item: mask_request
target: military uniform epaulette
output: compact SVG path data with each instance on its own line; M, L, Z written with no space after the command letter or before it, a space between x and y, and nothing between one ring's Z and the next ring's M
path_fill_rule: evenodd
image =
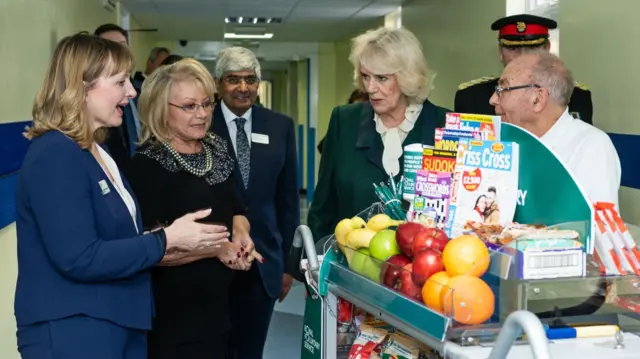
M482 77L478 79L473 80L460 84L458 88L459 90L463 90L471 86L473 86L479 84L488 82L497 79L497 77L491 76L485 76L487 77Z
M589 88L585 83L579 82L575 81L577 82L574 82L574 86L581 89L582 90L587 91L591 90Z

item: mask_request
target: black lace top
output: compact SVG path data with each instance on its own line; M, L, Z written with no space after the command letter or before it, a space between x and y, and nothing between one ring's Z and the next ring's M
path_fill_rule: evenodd
M206 173L203 177L209 185L214 185L223 182L230 176L234 169L235 162L232 156L228 153L226 141L220 137L214 134L209 134L202 142L203 145L208 147L214 160L212 170ZM148 141L137 150L138 153L148 157L158 162L162 167L171 172L175 172L186 171L183 167L166 146L155 142ZM196 168L205 168L206 156L205 150L194 154L177 154L181 157L190 165Z
M168 224L188 213L211 207L212 213L201 222L224 224L232 232L233 215L244 214L244 206L236 189L234 160L227 151L227 145L224 139L212 134L203 141L203 152L194 154L173 154L170 149L161 144L149 142L142 145L132 159L129 167L125 172L139 205L145 229ZM213 334L227 331L230 324L228 316L229 308L228 291L233 273L217 258L202 260L178 267L157 267L152 272L155 305L156 311L152 330L148 336L150 346L168 341L177 343L209 337ZM212 160L211 170L201 176L195 175L184 169L184 163L195 168L204 168L209 152ZM180 156L185 162L176 159L176 155Z

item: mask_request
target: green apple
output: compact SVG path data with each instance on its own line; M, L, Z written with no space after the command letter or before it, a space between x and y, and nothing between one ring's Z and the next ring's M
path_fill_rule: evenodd
M372 239L369 245L369 249L371 256L381 261L385 261L392 256L401 253L396 240L396 234L394 230L386 229L378 232Z
M365 248L361 248L354 253L349 267L355 272L373 281L378 282L380 277L380 273L383 263L371 257L369 249Z

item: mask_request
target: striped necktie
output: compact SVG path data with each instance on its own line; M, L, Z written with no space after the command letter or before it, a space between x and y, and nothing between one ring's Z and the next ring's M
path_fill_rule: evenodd
M236 126L236 155L243 182L245 189L248 187L250 167L250 147L247 134L244 127L246 120L245 118L235 118Z

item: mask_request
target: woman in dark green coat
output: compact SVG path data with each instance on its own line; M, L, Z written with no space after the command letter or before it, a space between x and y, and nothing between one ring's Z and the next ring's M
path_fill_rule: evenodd
M420 43L412 33L405 29L390 29L382 27L354 38L350 60L355 67L354 77L355 85L369 95L370 101L336 107L332 113L321 159L319 177L307 221L317 241L333 232L340 219L352 217L378 201L372 183L386 182L391 175L398 181L403 172L403 147L410 144L419 143L433 146L435 129L444 125L447 109L435 105L427 100L430 88L427 65Z

